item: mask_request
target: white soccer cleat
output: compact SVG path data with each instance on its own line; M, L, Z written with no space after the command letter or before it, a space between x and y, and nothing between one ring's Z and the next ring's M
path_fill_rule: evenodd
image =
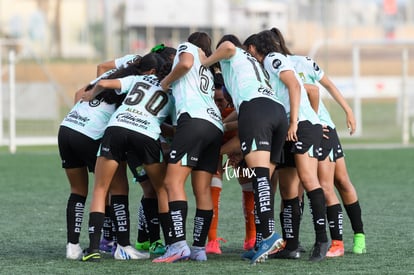
M191 247L191 252L190 259L196 261L207 261L207 258L206 251L205 247L193 247L195 246Z
M149 259L150 257L150 253L137 250L130 245L126 246L122 246L118 244L117 245L114 255L114 258L118 260L128 260L145 259Z
M79 244L80 243L76 244L68 243L66 246L66 258L72 260L79 260L82 256L82 249Z

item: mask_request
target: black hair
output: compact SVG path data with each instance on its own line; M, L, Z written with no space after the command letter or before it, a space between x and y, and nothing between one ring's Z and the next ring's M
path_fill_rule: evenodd
M242 46L241 42L240 41L235 35L231 34L226 34L228 35L224 35L217 44L216 48L218 48L222 43L226 41L230 41L232 43L237 47L241 48Z
M150 70L154 69L157 71L161 68L162 64L159 63L163 62L163 59L159 57L157 53L152 52L145 55L136 63L133 63L136 65L138 73L137 74L141 75Z
M293 55L287 47L285 40L281 32L278 28L274 27L270 30L276 42L277 43L281 46L280 47L285 55Z
M172 68L172 62L166 62L164 61L157 71L156 74L158 80L160 81L166 77L170 72Z
M287 55L283 50L278 42L275 40L273 32L268 30L266 30L257 34L254 40L254 46L256 47L256 51L260 54L265 56L272 52L276 52L281 53L285 55Z
M211 39L209 35L205 32L194 32L188 37L187 41L202 49L205 55L208 57L212 54L211 45ZM215 75L216 71L221 69L219 63L216 63L212 65L209 68L212 74Z
M214 75L214 85L215 89L219 89L223 87L224 85L224 80L221 72L216 72Z
M164 47L164 48L156 52L159 56L160 56L167 62L173 62L173 60L177 50L175 48L171 47Z
M141 75L150 70L155 69L157 77L160 79L159 77L165 77L168 67L164 68L165 60L160 56L156 53L150 53L136 60L135 60L126 67L117 70L103 79L113 79L122 78L131 75ZM102 99L109 104L115 104L119 106L125 98L126 94L120 95L116 94L112 89L106 89L96 96L97 99ZM171 65L169 68L171 69Z
M175 48L166 46L162 43L154 46L151 50L152 53L156 53L160 55L165 61L169 62L173 62L173 60L175 56L177 50Z
M257 34L253 34L251 35L247 38L246 39L243 44L243 46L248 47L251 45L255 46Z
M211 45L211 39L209 35L205 32L193 32L188 38L188 42L192 43L193 44L202 49L207 57L208 57L212 54Z

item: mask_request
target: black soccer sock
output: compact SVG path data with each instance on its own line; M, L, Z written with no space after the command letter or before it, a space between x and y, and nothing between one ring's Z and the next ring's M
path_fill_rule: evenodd
M112 240L115 242L117 242L117 230L115 222L116 217L115 216L114 211L112 206L110 206L110 214L112 230L111 232Z
M327 209L327 219L328 221L331 238L333 240L337 240L342 241L343 239L343 214L342 209L340 204L335 204L337 205L328 206Z
M350 220L352 228L354 232L354 234L360 233L364 233L363 226L362 215L360 205L358 201L354 203L349 205L344 205L344 207Z
M252 169L255 172L252 178L252 184L254 193L255 209L257 217L256 222L256 232L260 239L265 239L273 233L275 227L274 214L274 207L273 194L272 187L269 180L269 169L264 167L256 167Z
M67 204L66 212L67 230L67 242L70 243L75 244L79 243L80 234L83 220L84 212L86 197L71 193L68 199Z
M204 247L208 236L208 231L209 231L212 220L213 214L213 210L204 210L196 209L196 212L194 220L193 241L193 246L200 247Z
M116 230L117 243L122 246L126 246L130 245L130 217L129 210L128 195L111 195L111 204L114 214L114 218L113 220L115 224Z
M325 218L326 214L326 210L325 197L322 188L318 188L307 193L307 195L309 200L310 208L312 216L316 238L316 242L327 242L328 240L326 232L326 220Z
M301 221L303 216L305 204L305 195L303 192L301 200L299 201L300 213L300 219Z
M297 196L296 198L288 200L283 200L284 207L282 212L283 224L283 233L286 244L285 248L292 251L298 248L300 214L299 199Z
M145 198L142 200L142 204L144 209L145 219L147 223L148 230L150 243L152 243L160 239L160 228L158 214L158 202L157 198Z
M279 218L281 229L283 239L286 240L286 237L284 229L283 231L284 226L283 211L283 210L282 208L282 212L279 213Z
M149 240L149 236L147 222L145 214L144 205L144 198L142 198L141 201L140 205L138 209L138 224L137 241L141 243L142 243Z
M105 215L103 227L102 231L103 233L103 237L107 240L113 241L112 223L111 214L111 209L110 205L106 205L105 208Z
M171 242L173 243L177 243L175 242L186 240L186 221L188 208L188 204L187 201L171 201L173 202L169 202L169 211L171 218L173 231L172 229L172 235Z
M172 244L172 240L171 242L172 236L172 222L171 217L169 213L159 213L159 219L164 237L165 245L169 245Z
M89 242L90 242L88 251L90 252L94 250L98 250L99 248L100 241L101 235L101 231L103 226L105 214L100 212L91 212L89 215L88 234L89 232Z

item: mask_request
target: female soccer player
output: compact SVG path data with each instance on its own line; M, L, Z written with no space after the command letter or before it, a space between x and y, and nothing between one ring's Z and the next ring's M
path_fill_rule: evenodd
M319 163L319 171L322 178L321 183L327 198L327 214L332 240L331 246L327 254L328 257L342 256L344 253L344 248L342 238L342 209L334 190L334 182L342 198L346 210L351 220L351 224L354 231L354 243L353 252L357 254L365 253L365 238L360 208L356 191L349 178L347 171L342 148L333 122L319 94L319 89L307 89L308 95L315 111L317 112L321 121L325 126L325 137L322 141L321 146L322 150ZM295 67L305 86L312 86L318 82L323 86L342 108L346 115L346 122L351 135L355 132L356 126L356 122L352 110L337 88L315 61L308 57L296 55L289 55ZM281 47L287 48L281 32L276 28L270 29L274 34L275 39L281 44ZM316 102L312 104L312 99ZM309 93L314 90L313 94Z
M64 168L71 187L71 193L68 200L66 212L67 222L67 237L68 241L66 255L67 259L79 259L82 255L82 250L79 244L79 237L83 220L85 203L88 193L88 171L93 173L95 169L96 157L101 139L107 124L111 116L124 99L124 95L117 95L108 90L102 93L91 102L80 100L81 96L85 91L86 87L89 88L102 78L111 78L124 76L130 74L136 70L134 62L128 69L121 70L117 72L112 71L102 75L93 81L87 86L79 90L75 95L75 105L63 120L59 128L58 139L59 150L63 168Z
M284 237L286 241L286 246L282 252L278 253L279 257L294 258L300 258L298 235L299 237L299 219L300 215L298 191L300 183L302 183L309 197L315 233L315 242L310 257L310 261L319 261L325 258L329 246L326 231L325 213L326 215L325 197L318 178L318 161L319 149L323 134L321 122L310 104L304 88L292 64L288 58L288 53L274 40L272 31L262 31L255 36L249 50L264 66L270 77L270 82L277 94L282 100L289 118L288 141L285 145L285 167L278 171L281 195L283 200L283 207Z
M251 172L250 176L252 181L257 220L256 225L257 239L257 249L251 260L252 264L264 261L270 251L281 246L284 240L274 231L274 208L273 193L270 181L270 176L281 159L283 145L287 132L287 118L283 106L268 83L268 78L260 64L248 53L241 49L241 43L235 35L225 35L219 42L215 52L203 61L203 65L210 66L219 61L226 88L230 94L238 114L238 131L242 152L247 166Z
M155 191L142 166L142 164L131 151L127 156L127 160L128 166L134 177L134 181L139 183L142 188L143 194L138 211L138 229L137 240L134 247L139 250L149 251L154 254L164 254L165 248L160 238L159 221L157 208L155 207L158 203ZM135 54L127 54L127 55L108 61L102 63L97 66L98 73L110 70L125 68L142 57ZM100 246L101 251L112 252L113 238L112 223L108 209L105 214L105 220L103 230L103 234ZM175 48L166 46L163 44L158 44L151 49L151 52L156 54L167 62L172 62L176 52ZM162 141L163 148L166 143ZM108 204L107 209L110 208ZM166 129L163 127L163 131Z
M201 32L194 32L188 38L188 42L183 43L178 46L172 70L161 82L162 86L165 91L171 86L174 97L177 114L177 128L173 138L165 181L165 185L168 193L169 209L173 225L172 236L167 250L164 255L153 260L153 262L174 262L190 258L197 261L207 261L205 245L213 214L213 208L210 187L212 176L216 172L218 163L220 146L223 133L220 113L213 100L213 89L214 79L211 71L200 63L200 54L211 55L211 40L207 33ZM191 172L192 189L196 199L196 209L194 221L193 241L191 251L186 241L186 222L188 206L184 183Z
M173 112L173 101L171 95L162 91L159 82L165 74L164 61L157 57L153 52L142 58L139 63L140 75L131 76L119 79L99 81L92 90L84 94L84 100L91 100L103 90L110 88L121 94L127 94L122 104L112 116L103 137L96 165L96 174L90 210L89 227L89 248L84 251L83 261L100 260L100 254L98 250L105 209L105 201L106 195L110 190L112 207L114 208L115 222L117 234L117 247L114 255L115 259L145 259L150 257L148 253L138 251L130 245L129 234L128 184L122 175L126 173L126 154L131 151L141 160L157 194L159 212L168 212L166 192L162 182L165 174L165 165L163 161L161 145L158 140L161 131L160 126L166 117Z
M342 239L342 209L338 199L335 194L334 185L336 186L342 198L346 210L351 220L351 224L354 231L354 243L353 252L357 254L365 253L365 238L360 208L356 192L349 178L347 171L342 148L334 123L320 97L318 95L318 114L323 124L326 125L325 136L322 143L322 153L319 164L320 170L329 170L328 173L320 173L326 175L324 181L323 187L326 194L332 194L327 202L327 216L330 227L332 241L331 246L327 254L328 257L335 257L344 255L344 247ZM294 55L290 57L295 63L295 67L298 71L304 83L311 84L321 83L340 105L345 111L347 118L347 123L351 134L355 133L355 120L352 110L338 90L315 61L308 57L302 56ZM318 89L314 92L318 93Z

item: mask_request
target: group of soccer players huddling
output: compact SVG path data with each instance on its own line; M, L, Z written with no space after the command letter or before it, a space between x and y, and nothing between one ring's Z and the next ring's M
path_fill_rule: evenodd
M254 264L270 259L299 259L306 252L299 240L300 224L305 202L305 192L312 216L315 239L309 254L309 261L320 261L328 257L344 256L342 205L335 190L339 193L354 232L352 253L361 254L366 252L362 216L357 194L348 174L341 145L333 122L321 99L318 87L323 86L343 109L350 134L355 133L356 125L352 110L334 84L312 58L291 54L279 29L273 28L249 36L243 43L234 35L224 35L212 52L210 36L204 32L194 32L177 49L159 44L144 56L130 54L98 65L98 77L76 92L74 106L62 121L58 135L59 152L71 189L67 205L67 235L66 258L84 261L99 261L103 253L111 254L116 260L151 259L153 263L174 262L184 260L207 261L207 254L221 254L220 242L225 240L217 236L221 182L226 179L229 165L233 167L242 191L242 204L245 221L245 234L242 258ZM138 213L138 234L134 246L130 241L130 227L128 170L133 174L135 182L141 185L143 193ZM82 249L79 242L88 192L88 172L95 173L88 220L89 247ZM191 246L187 242L187 219L188 205L185 187L187 179L191 180L196 206ZM274 197L278 189L281 197L279 216L280 230L276 230ZM330 241L326 233L329 225Z

